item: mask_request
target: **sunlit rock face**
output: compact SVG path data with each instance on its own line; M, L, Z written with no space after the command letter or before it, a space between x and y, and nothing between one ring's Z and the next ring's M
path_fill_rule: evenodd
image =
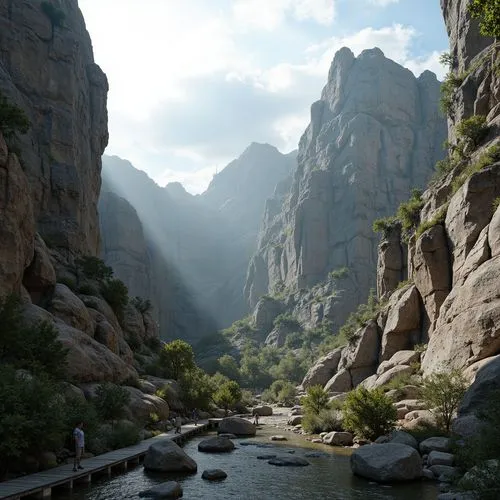
M272 195L275 185L290 174L296 164L295 154L283 155L273 146L254 143L236 160L215 176L206 192L197 196L187 193L179 183L173 183L161 188L142 172L135 169L130 163L115 157L103 157L103 193L100 200L100 211L103 240L103 257L115 270L115 274L129 286L131 295L149 297L153 301L163 338L182 337L194 342L247 314L247 306L243 297L243 290L249 258L256 247L257 235L266 199Z
M96 255L99 249L99 226L97 212L97 204L100 188L101 156L107 144L108 138L106 103L108 87L106 76L94 62L91 42L77 0L67 0L58 3L64 14L63 26L53 26L48 16L42 12L41 1L13 0L0 2L0 90L10 102L23 109L32 123L28 133L18 138L18 149L21 153L23 170L28 179L37 228L42 237L52 245L70 254L78 253Z
M283 187L267 205L257 250L249 266L245 295L250 305L254 306L261 295L279 289L291 291L310 287L325 279L331 270L349 267L349 279L343 282L343 298L332 313L332 318L337 326L342 324L347 314L367 297L368 291L376 286L376 272L378 236L371 231L374 219L392 214L400 203L408 198L411 189L425 186L437 161L443 157L442 143L446 137L446 124L438 109L440 84L433 73L426 71L417 79L409 70L386 58L380 49L365 50L356 58L348 48L342 48L335 56L320 100L311 106L311 121L300 141L297 167L290 190Z

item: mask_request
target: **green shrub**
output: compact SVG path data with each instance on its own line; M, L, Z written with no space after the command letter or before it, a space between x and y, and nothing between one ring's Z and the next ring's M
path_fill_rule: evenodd
M409 200L400 204L397 212L397 216L402 226L403 231L407 234L419 225L421 210L424 204L422 198L421 190L413 189Z
M403 373L396 376L381 388L385 391L394 390L399 390L408 385L413 385L415 382L415 376L410 373Z
M239 382L241 376L238 364L234 358L235 357L226 354L222 356L217 360L218 367L218 371L229 378L229 379L234 381Z
M440 55L439 60L440 64L446 66L450 69L453 67L454 63L454 58L452 54L448 52L445 52Z
M264 402L276 403L278 402L287 405L291 405L295 403L296 393L296 389L294 385L287 380L275 380L271 385L271 386L262 393L261 398Z
M68 287L73 292L77 291L77 285L76 280L70 277L66 276L65 276L58 279L58 282Z
M62 10L51 3L47 1L43 1L41 4L41 8L44 13L50 20L53 28L56 27L62 27L65 19L65 14Z
M302 423L302 428L307 432L311 434L318 434L322 432L343 431L342 416L340 411L336 409L322 409L319 414L311 413L307 413L303 416Z
M31 125L26 115L23 110L16 106L8 103L8 102L4 95L0 92L0 131L6 140L10 139L17 133L23 134L27 133Z
M99 420L95 406L91 403L80 397L74 396L65 397L64 412L64 422L66 446L71 450L74 445L72 432L77 423L84 422L85 430L86 435L91 436L95 435L99 427Z
M241 389L237 382L233 381L227 381L219 387L216 390L212 398L215 404L220 408L224 409L227 416L227 414L229 409L237 403L241 401L242 395Z
M95 406L98 413L101 418L106 421L110 421L113 423L125 415L125 407L130 400L130 394L126 389L111 383L105 383L99 385L96 390Z
M378 437L386 434L393 429L397 418L397 411L391 400L384 393L381 389L369 391L363 387L360 387L350 392L347 397L342 410L344 427L367 439L374 440Z
M391 216L389 217L381 218L374 220L372 228L375 233L382 233L385 238L389 237L389 233L397 227L400 223L396 216Z
M185 373L192 371L195 367L194 353L191 345L184 341L179 339L177 339L163 345L159 355L159 364L165 378L169 378L177 380Z
M159 353L163 345L161 340L157 337L148 337L144 342L144 343L152 352L156 354Z
M64 412L65 406L58 387L50 378L43 374L36 376L20 376L13 367L2 363L0 367L0 479L7 473L13 460L28 455L35 455L43 451L58 449L63 444L65 432L64 421Z
M25 369L34 374L46 374L56 379L63 379L66 374L67 360L66 362L67 350L58 339L58 333L54 326L46 322L42 322L32 326L27 326L23 323L21 306L18 297L11 295L4 299L0 299L0 363L9 364L18 369Z
M307 389L307 395L301 399L301 403L304 408L306 413L311 413L319 415L320 411L329 408L329 400L328 393L324 390L322 386L317 385L311 387Z
M465 393L467 385L462 372L455 370L448 372L435 373L424 379L423 392L423 398L429 408L433 408L436 414L438 425L442 427L446 432L449 432L453 416Z
M212 402L212 396L214 392L214 384L210 376L198 367L195 367L190 370L183 372L179 380L180 390L180 398L186 407L191 408L196 408L204 410L209 409Z
M101 294L111 307L120 321L123 319L123 315L124 309L128 302L128 290L125 284L120 279L109 279L101 284Z
M335 280L341 280L347 278L349 274L349 268L344 266L340 268L332 270L328 275L330 279Z
M446 115L451 115L453 109L453 105L457 89L462 85L464 79L464 75L457 75L452 71L450 70L445 77L440 89L441 94L440 101L440 107L442 112Z
M486 117L481 115L476 115L462 120L457 124L456 129L457 138L469 145L474 149L476 148L487 135L489 131L489 127L487 126Z
M94 296L98 296L99 294L99 290L94 286L90 284L86 283L78 287L78 293L83 295Z
M301 326L299 322L295 317L288 313L284 313L277 316L273 322L273 326L277 328L280 327L290 330L301 331Z
M427 230L434 226L439 224L443 224L446 218L447 211L448 207L448 203L446 203L438 209L435 214L432 218L422 222L418 227L416 231L415 235L417 239Z
M469 11L473 17L479 19L480 27L480 31L482 35L500 39L500 3L496 0L472 0L468 7Z
M122 421L117 423L107 437L107 445L113 450L135 445L141 440L139 429L136 425L131 422L126 421Z
M356 340L356 334L359 329L364 326L370 321L375 319L383 306L383 304L379 302L373 289L369 293L368 299L366 304L360 304L357 309L349 315L344 325L340 328L339 333L340 336L346 339L350 342Z
M140 297L136 296L131 300L131 304L140 312L144 314L150 310L151 310L152 306L151 301L148 299L144 299Z
M78 270L81 271L86 278L100 282L111 279L113 276L113 272L112 268L106 265L103 260L97 257L91 256L85 256L76 260L75 264Z
M452 185L452 192L454 193L458 191L467 180L474 174L486 168L499 161L500 161L500 145L496 145L492 146L482 153L476 162L470 162L463 172L454 179Z

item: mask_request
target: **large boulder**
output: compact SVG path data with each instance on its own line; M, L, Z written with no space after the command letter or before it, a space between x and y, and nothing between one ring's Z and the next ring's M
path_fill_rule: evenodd
M144 466L145 470L157 472L174 472L195 473L197 470L197 465L195 461L184 452L182 448L178 446L175 442L169 439L161 439L151 445L147 450L144 461Z
M390 229L384 236L384 238L380 243L378 249L377 272L377 296L381 298L386 297L392 293L403 279L403 275L405 266L404 252L401 243L401 228L399 226Z
M235 445L229 438L225 437L217 436L219 437L214 437L201 441L198 445L198 450L202 452L215 453L226 453L231 451L235 449Z
M384 436L380 436L375 442L378 444L390 443L403 444L415 449L418 450L418 443L416 439L410 434L406 432L402 431L394 431L389 434Z
M91 316L85 305L65 284L57 283L55 287L49 310L55 317L59 318L67 324L92 336L94 335L94 324Z
M120 335L106 317L98 311L92 308L88 308L89 313L93 320L95 325L94 336L93 334L95 340L104 345L114 353L118 355L120 354Z
M263 405L262 406L258 406L253 408L252 413L252 415L267 416L271 416L273 415L273 411L272 407Z
M123 388L130 394L130 399L125 409L130 419L143 423L148 421L151 414L156 414L160 420L165 420L169 418L170 410L167 402L158 396L143 393L140 389L127 386Z
M341 393L350 391L353 388L351 376L348 370L343 369L333 376L327 383L324 388L325 392Z
M219 424L218 429L218 434L229 433L233 434L237 436L255 436L256 432L256 428L254 424L247 420L239 417L228 417L222 419Z
M183 496L183 491L181 486L178 482L174 481L169 481L139 493L139 497L144 497L156 499L174 499L179 498Z
M363 379L375 373L378 360L378 354L380 343L380 335L376 321L369 321L367 325L359 329L356 333L357 341L349 345L343 349L341 359L339 365L339 369L349 369L353 378L353 386L355 386L360 382L355 375L356 371L363 371L366 373Z
M394 367L398 365L407 365L409 366L420 361L420 353L412 350L402 350L397 352L388 360L382 362L377 369L377 375L380 375Z
M304 389L317 385L324 386L336 372L341 358L342 348L338 348L330 352L325 356L321 357L307 372L301 384Z
M377 482L384 483L413 480L421 477L422 473L422 461L418 452L413 448L404 444L394 443L388 443L386 444L375 444L361 447L354 451L350 460L352 470L354 474Z
M420 323L420 313L419 294L415 285L411 285L397 291L391 296L388 307L388 314L383 333L382 338L380 357L380 361L389 360L396 353L402 350L411 348L414 343L418 340Z
M387 384L391 381L399 377L406 375L411 375L413 372L413 368L409 366L405 365L397 365L387 371L378 377L376 381L372 384L372 388L376 388L381 387Z
M421 442L419 446L421 454L428 454L433 451L446 452L450 451L450 439L445 437L431 437Z
M222 480L227 478L227 473L224 471L220 469L208 469L203 471L202 475L202 479L203 479L211 481L215 481Z
M329 433L322 438L323 443L336 446L351 446L353 442L353 435L349 432L334 432Z
M308 461L302 458L298 457L288 456L290 457L286 457L278 457L268 460L269 464L277 466L290 466L294 467L299 466L306 466L311 464Z

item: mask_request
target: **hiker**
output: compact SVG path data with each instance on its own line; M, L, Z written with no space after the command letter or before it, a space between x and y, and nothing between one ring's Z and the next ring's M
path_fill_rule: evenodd
M258 412L255 412L254 410L254 425L259 425L259 416Z
M195 407L192 411L192 420L194 421L195 425L196 426L197 426L198 418L198 413L196 408Z
M77 472L77 469L83 469L80 463L81 457L83 453L85 444L84 433L83 428L84 424L83 422L79 422L73 431L73 436L75 447L75 456L74 463L73 472Z
M175 419L175 433L181 433L182 420L180 415L178 415Z

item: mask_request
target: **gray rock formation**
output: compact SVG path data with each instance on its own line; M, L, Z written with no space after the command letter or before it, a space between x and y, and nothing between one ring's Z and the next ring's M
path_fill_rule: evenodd
M350 270L349 279L345 281L342 300L333 308L331 317L337 326L341 325L350 311L366 298L369 289L376 285L377 238L371 228L373 219L391 214L402 200L406 200L411 188L424 186L437 160L443 156L441 145L446 135L446 125L437 108L440 86L435 76L427 71L416 79L410 71L387 59L379 49L364 50L356 59L349 49L343 48L335 55L321 99L311 106L311 122L300 141L297 168L289 193L278 191L275 200L268 205L259 240L259 247L249 267L245 293L250 305L254 306L261 295L283 289L287 292L310 287L325 279L330 271L344 267ZM282 201L281 212L277 209Z
M246 314L247 308L242 293L247 265L254 249L265 199L272 194L275 184L289 174L295 163L295 154L283 155L273 146L254 143L236 160L215 176L206 192L199 196L191 196L177 182L161 188L143 173L134 169L129 163L118 158L104 157L104 185L100 203L101 226L103 235L103 255L106 262L114 268L117 276L129 286L132 294L150 298L159 313L158 317L163 338L181 337L195 342L204 336L226 326Z
M22 153L22 165L30 187L31 201L38 231L51 245L76 253L97 255L99 248L99 232L97 205L100 187L101 156L108 141L106 104L108 87L105 75L94 62L91 42L77 0L69 0L59 3L65 15L63 27L53 27L49 18L42 12L41 3L22 0L9 1L3 0L0 4L0 90L10 102L17 105L25 111L31 123L30 131L18 139L19 148Z

